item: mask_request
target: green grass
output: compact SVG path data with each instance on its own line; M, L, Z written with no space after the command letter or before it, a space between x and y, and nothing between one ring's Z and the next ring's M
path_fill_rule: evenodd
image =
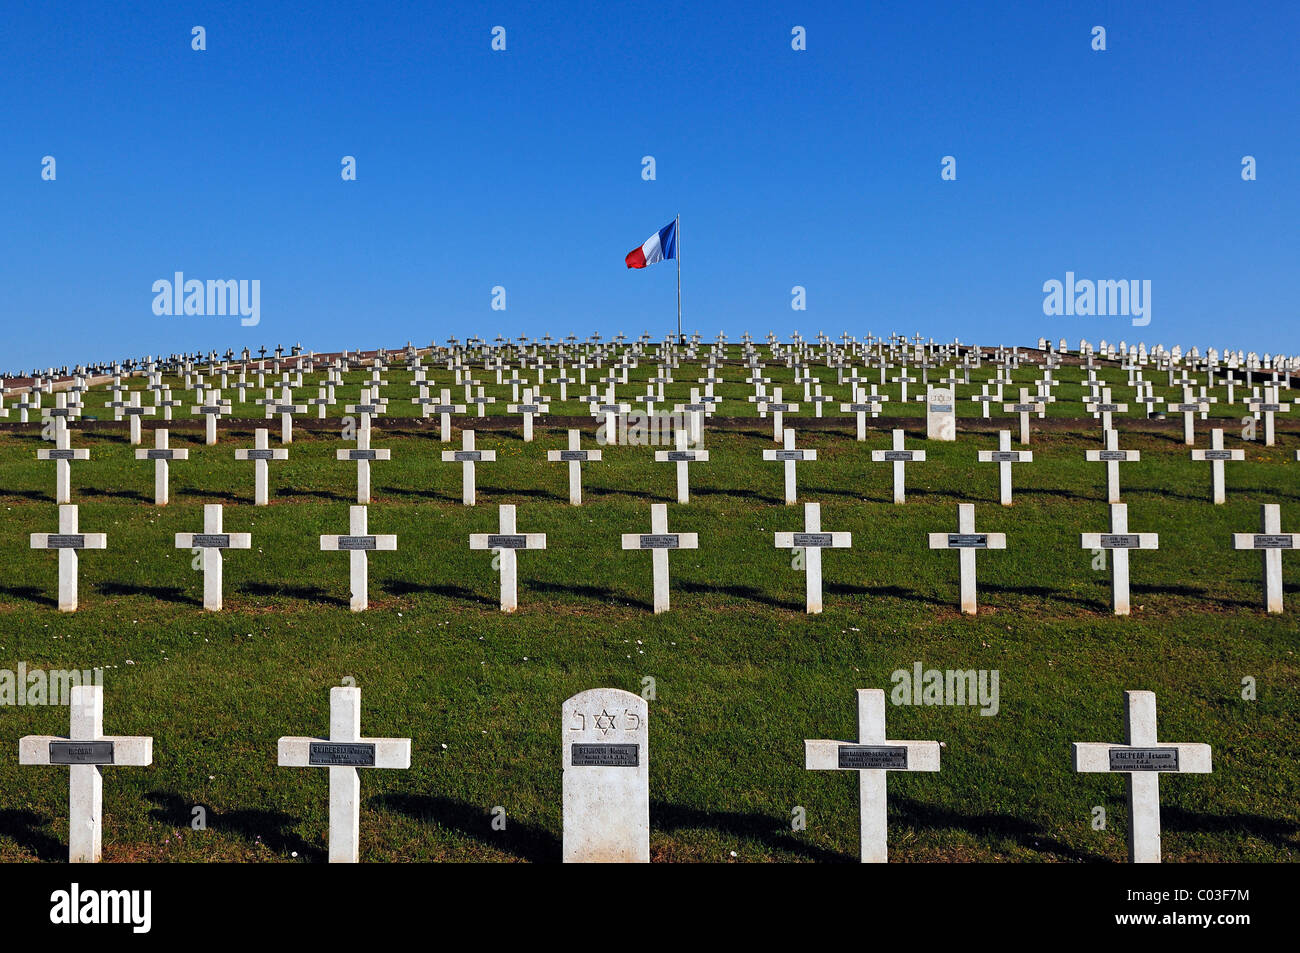
M692 467L692 502L675 505L672 465L651 463L651 447L611 447L584 469L585 506L568 507L566 466L544 461L565 435L542 425L531 445L504 431L478 434L499 461L479 466L479 506L460 506L460 466L442 463L434 434L380 421L374 441L395 459L374 464L370 532L398 534L398 551L371 555L370 611L350 614L346 556L318 551L318 534L346 532L356 469L333 458L340 441L300 433L286 463L271 465L272 505L252 507L253 466L232 459L261 422L223 423L216 447L174 431L192 459L172 465L172 505L152 506L152 464L136 461L122 433L73 433L92 458L71 470L83 531L108 533L108 550L82 554L80 611L55 611L55 555L28 549L28 533L56 530L53 465L37 462L38 424L0 434L0 667L106 668L105 732L154 736L154 766L105 769L105 860L323 860L328 772L275 767L277 736L327 732L328 688L350 677L362 688L364 735L413 738L411 771L363 771L363 860L557 860L560 852L560 703L586 687L658 688L650 708L651 848L662 861L855 860L857 789L851 774L803 770L803 738L854 737L856 688L889 688L894 669L999 669L1000 713L983 718L974 707L888 707L889 736L945 741L941 773L890 776L890 851L892 860L1122 861L1127 856L1124 779L1070 771L1070 741L1123 741L1122 690L1156 691L1161 739L1212 743L1214 773L1164 778L1161 789L1166 860L1294 860L1300 841L1300 773L1293 751L1300 706L1294 561L1284 558L1289 613L1264 615L1258 556L1230 549L1230 533L1256 530L1260 502L1281 502L1283 530L1300 527L1293 451L1246 443L1247 462L1227 465L1228 504L1209 504L1209 465L1191 462L1177 435L1125 433L1122 444L1143 454L1120 471L1132 531L1160 533L1160 550L1132 554L1133 617L1112 617L1108 573L1094 570L1078 533L1107 529L1103 465L1083 462L1100 431L1092 419L1034 437L1035 463L1015 466L1015 506L997 506L996 466L975 464L976 450L997 447L993 433L962 433L954 445L908 436L930 459L908 467L908 503L890 504L890 465L869 462L888 434L800 433L820 460L799 467L799 498L823 503L823 528L853 532L853 549L825 555L826 612L803 613L803 579L771 534L801 528L802 510L781 505L781 465L760 460L772 443L768 421L705 437L712 461ZM66 858L67 770L17 765L18 736L67 732L66 708L0 708L0 861ZM200 530L207 502L225 502L225 529L253 533L253 550L227 554L223 613L201 612L201 580L172 534ZM520 532L546 532L548 550L520 554L520 611L501 615L490 554L468 550L468 534L496 530L496 503L517 503ZM1006 532L1008 550L979 553L979 617L957 613L957 556L927 549L926 532L956 530L956 503L975 502L978 530ZM649 532L649 503L669 502L669 530L700 533L700 550L672 554L672 612L650 613L650 557L619 549L621 532ZM409 374L392 370L387 394L394 417L408 410ZM752 415L743 385L728 385L723 415ZM1078 384L1069 383L1052 415L1079 416ZM189 829L193 806L208 810L208 830ZM807 831L790 831L793 807L807 808ZM1240 699L1243 677L1257 679L1258 700ZM1093 805L1107 808L1107 830L1090 827ZM490 811L505 807L508 829L492 831Z

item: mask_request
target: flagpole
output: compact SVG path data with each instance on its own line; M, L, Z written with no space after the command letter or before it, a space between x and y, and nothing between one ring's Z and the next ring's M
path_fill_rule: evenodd
M683 343L682 339L681 318L681 273L680 264L681 256L680 233L680 214L676 218L675 233L675 237L677 268L677 296L678 324L678 335L679 347Z

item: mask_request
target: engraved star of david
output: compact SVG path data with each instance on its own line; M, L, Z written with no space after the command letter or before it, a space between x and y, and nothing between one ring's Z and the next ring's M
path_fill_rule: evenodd
M596 727L604 733L607 733L616 728L615 716L602 709L601 715L596 716L595 723Z

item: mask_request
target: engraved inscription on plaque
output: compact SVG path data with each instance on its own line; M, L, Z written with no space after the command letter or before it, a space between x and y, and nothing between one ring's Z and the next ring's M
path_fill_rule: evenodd
M371 743L358 743L310 742L309 747L309 765L318 766L338 766L371 767L375 766L375 745Z
M913 455L913 451L884 451L883 458L884 461L912 461Z
M991 461L1000 463L1005 462L1018 462L1019 454L1017 451L996 451L991 453Z
M776 461L802 461L804 451L798 450L778 450L774 452Z
M692 451L667 451L667 461L674 462L693 461L695 458L695 453Z
M48 458L51 460L71 460L75 459L73 450L69 449L52 449L48 451Z
M1140 536L1136 534L1100 534L1100 545L1102 549L1118 549L1141 548Z
M85 538L84 534L50 534L47 539L47 548L54 549L66 548L71 549L80 549L85 547Z
M112 741L50 741L49 746L50 764L82 765L114 764L114 746Z
M640 534L639 539L639 547L643 549L679 549L679 534Z
M1118 450L1101 450L1098 455L1098 459L1105 462L1114 461L1126 461L1128 451Z
M527 543L526 536L522 535L510 535L488 534L487 543L489 549L495 548L504 549L523 549L527 548Z
M338 550L351 551L376 550L377 545L377 541L375 536L340 536L338 539Z
M588 451L584 450L561 450L559 453L559 461L576 461L583 462L587 460Z
M1109 770L1114 771L1177 771L1179 767L1177 748L1109 748Z
M798 548L814 547L812 548L831 547L833 544L833 536L829 533L793 533L793 547Z
M229 534L194 534L192 537L192 547L197 548L229 548L230 542L230 538Z
M839 745L838 750L838 767L842 769L866 769L907 770L907 746Z
M1232 460L1232 451L1228 450L1204 450L1204 459L1207 461L1227 461Z
M366 450L349 450L349 460L377 460L377 451L372 449Z
M639 745L634 743L572 743L571 748L571 765L575 767L639 767Z
M482 458L481 451L454 451L454 458L455 462L480 462Z
M949 404L941 404L931 403L929 406L929 413L949 413L953 412L953 406Z
M153 460L169 460L173 458L174 451L163 449L150 449L146 451L146 459Z
M1253 537L1253 549L1290 549L1294 548L1293 536L1289 534L1279 535L1270 535L1258 534Z
M269 461L274 459L274 451L270 449L251 449L247 451L247 459L252 461L261 460Z
M948 548L987 548L987 534L948 534Z

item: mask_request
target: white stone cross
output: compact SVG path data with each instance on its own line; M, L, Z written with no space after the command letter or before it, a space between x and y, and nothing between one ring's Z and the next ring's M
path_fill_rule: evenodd
M853 384L853 398L851 402L840 404L840 411L854 414L856 418L856 440L861 441L866 441L866 419L868 415L874 418L878 417L881 409L880 403L889 399L875 392L875 385L872 385L872 393L868 396L859 385Z
M1107 501L1112 504L1120 503L1119 464L1123 462L1135 462L1140 460L1140 451L1132 450L1125 451L1118 448L1118 431L1110 430L1105 433L1105 450L1090 450L1085 453L1086 459L1091 462L1105 462L1107 466Z
M670 462L676 464L677 503L689 503L689 465L694 462L707 462L709 458L708 450L688 449L688 430L678 428L674 433L674 449L669 451L655 451L654 458L656 462Z
M465 414L467 405L452 403L449 388L441 388L440 397L436 399L429 396L429 386L421 384L419 388L419 396L410 399L412 403L421 406L421 415L426 417L436 413L440 416L440 441L445 442L451 441L451 414Z
M357 432L364 431L368 434L372 426L373 418L386 412L387 408L387 400L378 396L377 389L373 395L370 388L363 388L360 392L359 403L344 405L345 412L349 414L357 414L361 417Z
M65 765L69 767L69 863L96 863L101 860L103 783L102 769L106 766L147 766L152 764L152 736L104 736L103 731L103 688L97 685L73 685L70 694L70 730L68 737L27 735L19 740L19 764L24 765Z
M1003 409L1004 413L1017 413L1020 419L1019 440L1020 444L1028 444L1030 440L1030 427L1029 418L1031 413L1036 413L1041 419L1045 414L1046 404L1040 399L1030 400L1028 388L1020 388L1020 399L1018 403L1012 404L1004 404Z
M1129 856L1132 863L1159 863L1161 859L1159 788L1159 772L1211 773L1211 746L1203 743L1170 743L1158 741L1155 693L1148 691L1125 691L1126 744L1122 745L1081 742L1071 744L1074 771L1085 773L1127 773L1130 821Z
M598 688L578 693L565 701L562 710L562 789L563 811L562 858L565 863L649 863L649 804L648 707L645 698L620 689Z
M783 438L783 414L788 413L798 413L800 404L784 402L782 398L782 388L776 386L770 399L760 399L755 403L761 416L765 416L768 412L772 413L773 431L773 442L781 442Z
M155 477L154 482L155 504L160 506L169 504L169 460L188 460L188 449L173 449L169 447L169 430L162 428L154 430L155 438L155 449L139 449L134 452L137 460L150 460L154 461Z
M1225 490L1224 461L1241 461L1245 459L1244 450L1230 450L1224 449L1223 429L1214 427L1211 431L1211 449L1194 449L1190 451L1192 461L1207 461L1212 463L1212 478L1211 483L1212 499L1214 504L1224 504L1226 497Z
M859 689L857 693L858 705L858 738L857 743L831 740L805 740L805 762L807 770L846 770L858 772L860 804L860 856L863 863L887 863L887 771L910 771L939 772L941 743L934 741L889 740L886 736L885 715L885 691L878 689Z
M36 454L37 460L53 460L56 464L56 482L55 503L60 504L70 503L70 463L75 460L89 460L90 454L89 449L74 449L70 447L70 431L65 428L55 428L55 448L38 450Z
M892 432L892 450L871 450L871 458L872 462L891 462L893 466L893 503L900 504L905 503L905 481L904 466L910 462L924 462L926 458L926 451L914 451L903 449L904 430L895 428Z
M592 450L584 450L580 448L580 431L576 429L568 429L568 450L551 450L546 453L549 462L567 462L569 481L569 501L571 505L582 505L581 463L602 460L602 451L598 449Z
M1001 533L976 533L975 528L974 504L958 503L958 530L957 534L939 533L928 533L929 549L957 549L959 553L960 587L960 607L963 614L977 614L976 576L976 552L980 549L1006 549L1006 536Z
M371 478L370 466L373 461L386 461L391 459L391 451L387 449L377 449L370 446L371 431L369 427L361 427L356 430L357 448L336 450L336 460L355 462L357 467L357 504L368 504L371 500Z
M1158 533L1129 533L1128 526L1127 503L1110 503L1110 533L1081 533L1081 548L1091 550L1110 550L1113 555L1113 605L1115 615L1130 615L1129 549L1158 550Z
M514 612L517 608L517 550L537 550L546 548L546 534L519 534L516 530L516 507L512 504L500 504L499 509L499 531L494 534L471 534L469 540L470 550L492 550L497 552L500 580L500 607L503 612Z
M328 834L328 859L330 863L355 863L359 861L360 783L358 768L409 769L411 762L410 738L366 738L361 736L361 693L358 687L332 687L330 691L330 729L328 739L288 736L278 739L277 764L286 767L325 767L329 769L330 800Z
M235 459L241 461L253 461L255 465L255 484L254 505L269 505L269 490L268 465L271 460L287 460L289 451L285 449L273 449L269 447L269 434L267 428L256 428L255 433L255 449L236 449Z
M247 533L227 533L223 531L223 508L221 504L204 504L204 524L202 533L175 533L175 548L201 551L204 586L203 604L206 611L218 611L222 610L223 570L223 549L251 549L251 535Z
M523 402L508 404L507 412L513 414L517 413L523 416L523 442L531 442L533 438L534 417L549 412L549 406L543 396L534 400L532 389L525 387L523 393Z
M280 403L277 403L273 400L265 404L265 413L266 419L270 419L277 414L281 417L281 442L287 444L292 442L292 431L293 415L298 414L305 414L309 408L305 405L297 405L293 403L292 390L288 385L282 388Z
M1184 444L1190 446L1195 443L1194 423L1196 414L1205 412L1208 408L1208 402L1199 398L1194 397L1192 387L1183 387L1183 402L1168 404L1167 409L1173 412L1182 414L1184 419Z
M801 556L806 579L806 611L812 615L823 611L822 586L822 548L850 548L852 544L851 532L823 532L821 526L820 503L808 502L804 505L804 530L800 532L776 532L774 546L779 549L791 549Z
M1005 506L1012 505L1012 463L1033 462L1033 451L1011 451L1011 434L1009 430L998 431L999 447L997 451L977 451L978 462L994 462L999 464L999 487L1000 503Z
M694 533L668 533L667 506L662 503L653 503L651 507L651 534L622 534L622 550L652 550L654 614L659 614L670 609L669 584L669 550L680 549L698 549L698 535Z
M763 450L763 460L783 462L784 470L784 501L787 505L794 504L797 500L796 475L797 462L817 460L817 450L803 450L795 448L795 432L793 428L785 428L782 450Z
M192 413L205 416L205 440L207 445L214 445L217 441L217 422L222 416L231 413L231 401L221 399L221 390L208 390L207 399L197 406L192 407Z
M351 505L349 509L349 533L345 535L320 535L320 547L321 551L347 551L350 558L350 608L352 612L365 611L368 606L368 552L373 551L395 551L397 547L397 535L369 535L367 527L368 516L366 505Z
M139 445L142 439L141 430L141 417L146 415L151 416L156 413L156 407L150 406L141 406L141 394L138 390L131 393L129 402L126 406L119 408L121 415L129 417L129 443L133 446Z
M1275 414L1288 412L1291 404L1279 402L1279 387L1264 387L1264 399L1254 398L1246 401L1247 406L1251 409L1256 416L1262 415L1264 419L1264 446L1273 446L1275 442Z
M1116 403L1112 401L1111 388L1104 386L1101 390L1101 396L1099 401L1085 403L1085 408L1090 413L1101 418L1103 432L1112 430L1113 413L1126 413L1130 407L1125 403Z
M495 451L475 449L475 430L462 430L462 449L458 451L442 451L442 462L454 462L462 464L462 501L464 505L473 506L476 502L476 462L495 462Z
M30 548L35 549L53 549L58 551L58 610L65 612L76 611L78 604L78 549L106 549L106 533L80 533L78 527L78 506L71 504L60 504L58 508L59 528L57 534L35 533L30 534Z
M1264 596L1265 608L1268 613L1283 613L1284 592L1282 572L1282 551L1300 548L1300 534L1283 534L1280 528L1280 507L1276 504L1261 504L1261 532L1256 534L1246 533L1233 533L1233 549L1238 550L1255 550L1261 552L1263 558Z

